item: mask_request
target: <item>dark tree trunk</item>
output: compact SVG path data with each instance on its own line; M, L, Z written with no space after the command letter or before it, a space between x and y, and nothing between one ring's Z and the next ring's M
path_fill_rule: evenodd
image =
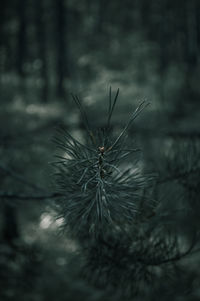
M67 61L67 53L66 44L67 30L68 30L66 22L66 13L67 15L66 6L66 2L63 0L57 0L56 2L57 22L57 30L56 35L57 39L56 43L57 47L57 84L56 93L59 98L64 98L65 96L64 79L68 76Z
M5 14L5 9L6 3L5 5L5 0L1 0L3 1L0 1L0 46L2 46L4 44L5 40L4 28Z
M5 40L6 42L4 30L5 14L5 0L3 1L4 0L0 1L0 75L3 74L4 70L5 59L1 53L5 51L4 46L5 48Z
M10 245L14 244L19 237L19 233L17 221L16 208L11 204L5 203L4 210L3 229L3 238L5 242L6 243Z
M185 113L188 114L188 110L192 107L192 104L196 102L198 103L199 101L199 93L196 91L194 83L195 78L196 74L196 70L198 65L199 56L198 35L198 22L199 24L198 18L199 16L197 12L198 8L195 0L190 0L187 4L185 8L187 18L186 19L186 42L183 46L185 49L185 61L187 64L185 78L185 85L183 91L184 100L185 98L189 99L190 101L189 107L185 107Z
M107 6L108 5L107 1L103 0L99 0L98 3L98 11L96 27L96 34L103 34L104 30L103 28L105 15Z
M4 72L13 71L12 58L13 60L13 50L10 41L11 41L10 34L10 33L7 27L7 22L9 22L10 18L9 11L11 3L9 1L1 0L0 3L0 71L2 75Z
M19 76L23 78L25 75L24 65L26 56L26 49L27 51L26 42L26 0L18 0L18 7L19 25L18 38L17 57L17 69Z
M49 87L48 82L48 72L47 67L48 69L48 64L46 46L46 37L45 24L46 24L45 20L44 1L42 0L37 0L36 3L36 25L37 31L38 51L38 56L41 61L41 66L40 73L42 81L41 94L41 99L43 102L47 102L48 96L48 91Z

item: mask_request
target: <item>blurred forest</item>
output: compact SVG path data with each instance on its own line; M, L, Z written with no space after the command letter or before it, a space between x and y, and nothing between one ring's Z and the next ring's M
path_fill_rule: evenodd
M144 164L147 170L159 174L162 183L167 182L166 187L160 187L157 192L165 202L165 208L181 207L180 196L191 201L190 205L195 211L188 217L189 223L179 217L180 227L186 236L190 236L190 229L196 227L199 231L200 223L199 184L200 166L199 158L200 150L200 84L200 1L196 0L179 1L175 0L127 0L123 1L115 0L108 1L102 0L0 0L0 146L0 209L0 300L40 301L47 300L121 300L118 293L114 294L93 286L82 277L79 267L82 263L77 260L77 243L59 230L63 220L57 217L53 199L57 196L53 176L53 170L50 162L54 161L55 147L51 140L56 128L59 124L65 124L67 130L80 140L84 141L83 125L80 114L73 101L71 93L79 95L86 110L92 127L103 127L110 86L113 90L120 89L120 96L112 122L113 128L119 130L124 124L131 111L136 108L141 99L146 99L150 104L129 130L129 136L142 148ZM173 300L200 300L200 271L196 268L200 262L199 254L195 254L195 259L189 259L182 268L191 272L186 280L184 289L180 286ZM160 294L158 300L169 300ZM156 300L154 295L146 300ZM129 300L145 300L138 297ZM178 179L178 187L173 183Z

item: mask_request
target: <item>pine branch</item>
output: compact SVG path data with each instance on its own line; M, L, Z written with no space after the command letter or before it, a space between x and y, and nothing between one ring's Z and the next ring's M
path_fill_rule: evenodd
M151 262L146 261L148 262L143 261L143 263L148 265L149 266L161 266L161 265L170 263L177 262L181 260L191 254L197 242L196 238L196 234L193 239L191 244L186 251L182 252L178 252L173 256L169 256L168 258L164 259L156 260Z
M4 199L23 200L39 200L54 199L59 197L63 197L63 195L58 193L47 194L41 195L28 195L12 193L6 192L1 192L0 190L0 198Z
M137 167L137 152L141 150L134 148L129 148L125 139L127 131L133 122L148 104L142 102L134 111L124 128L118 136L114 137L110 132L110 123L118 97L119 91L118 89L112 102L111 88L109 94L108 112L106 129L94 131L90 127L86 112L77 96L72 96L81 113L88 139L84 145L74 138L62 127L57 133L54 140L61 152L57 161L53 162L56 171L55 175L59 193L65 196L57 201L60 208L60 213L66 222L66 226L70 227L70 231L76 235L87 233L93 233L92 235L98 235L106 227L112 228L117 226L124 227L128 224L132 223L134 218L138 213L138 209L140 201L142 189L148 185L148 182L152 180L151 177L143 175L139 167ZM131 161L132 168L125 169L123 165L127 158Z
M175 181L177 180L186 178L192 174L197 172L200 171L200 167L195 167L191 169L191 170L176 174L172 175L169 175L168 177L161 179L156 183L160 184L163 184L168 182Z
M13 178L29 187L42 191L44 191L44 189L33 183L32 183L24 178L24 176L22 176L17 173L13 170L1 164L0 165L0 169L4 171L5 173L9 175Z
M47 194L49 193L42 195L44 194L38 195L26 195L13 193L5 192L1 192L0 190L0 197L10 199L15 199L28 200L33 199L31 200L37 199L35 200L52 199L61 197L62 198L66 196L64 193L57 193ZM177 175L170 176L164 179L158 181L158 184L163 184L167 182L173 181L181 178L181 179L191 174L189 173L195 172L198 170L199 170L199 168L193 170L189 172L181 173ZM31 187L35 189L37 188L38 190L38 186L34 186L36 185L32 183L28 183L24 182L26 184L30 184ZM62 160L60 163L64 164L63 163ZM44 191L45 190L41 188L41 190L42 190ZM58 162L55 163L58 164Z

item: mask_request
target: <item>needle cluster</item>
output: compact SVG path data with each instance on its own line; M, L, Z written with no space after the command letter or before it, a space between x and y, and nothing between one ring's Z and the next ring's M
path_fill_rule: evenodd
M130 119L117 137L113 137L110 129L111 119L119 93L119 89L112 101L111 89L109 96L108 114L106 125L103 129L91 129L87 117L86 113L77 96L72 96L81 113L87 134L87 141L83 144L73 137L64 127L60 127L54 140L59 148L63 152L58 157L58 161L54 162L57 171L56 173L59 190L64 196L59 201L60 212L65 222L65 226L69 226L71 231L80 236L84 233L97 235L107 230L108 227L115 228L124 228L128 224L133 223L139 211L139 206L141 199L141 193L147 183L147 178L142 173L137 160L140 149L127 147L127 130L135 119L148 104L142 102L131 115Z

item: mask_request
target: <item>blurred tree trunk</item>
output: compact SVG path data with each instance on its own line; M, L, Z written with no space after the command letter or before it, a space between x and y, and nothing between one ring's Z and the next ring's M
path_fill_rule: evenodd
M104 23L105 15L107 8L108 2L105 0L99 0L98 3L98 10L96 24L96 32L97 36L99 34L103 34L104 32L104 28L103 28Z
M4 31L5 13L5 0L1 0L0 3L0 74L2 75L4 71L5 59L5 35Z
M38 57L41 62L41 64L40 73L42 82L41 93L41 99L43 102L47 102L48 96L49 85L48 84L48 69L47 71L48 65L48 55L46 47L46 36L45 27L46 23L45 20L45 16L44 1L42 0L36 0L35 5L36 3L36 20L37 36L38 48L37 46L38 52Z
M164 89L165 83L165 74L168 62L168 52L167 27L169 25L165 22L167 22L167 18L166 7L165 3L163 3L161 5L161 9L160 14L161 14L159 31L159 35L160 55L160 64L159 68L160 74L160 81L161 79L160 86L160 97L161 101L165 101L165 93Z
M179 56L182 57L181 66L184 67L184 81L177 100L177 107L179 108L174 116L176 118L181 118L185 115L189 115L188 114L190 110L194 111L194 107L199 101L199 93L197 88L197 84L196 77L198 73L197 68L198 68L199 52L199 45L198 34L199 22L198 20L200 11L200 7L196 0L192 0L185 3L184 2L182 19L178 21L182 26L182 32L179 27L178 35L180 42L180 52Z
M198 45L197 34L198 34L197 29L198 18L195 2L197 1L192 0L187 3L186 7L187 21L186 19L187 25L187 52L188 60L189 64L195 66L197 62L198 49Z
M27 46L26 45L26 0L18 0L18 7L19 25L18 37L17 56L17 71L20 77L23 78L24 78L25 74L24 66L26 55Z
M68 57L66 43L67 45L67 32L68 30L66 22L67 10L67 5L66 1L62 0L57 0L56 3L56 16L57 30L56 34L57 56L57 82L56 93L59 98L64 98L65 96L65 92L64 83L66 76L67 78L69 74L68 65Z
M186 8L186 12L187 16L186 23L187 28L186 33L186 39L187 43L186 50L186 59L187 63L186 80L187 97L189 97L190 101L199 101L199 95L196 95L193 82L195 77L195 73L198 62L199 51L198 46L198 29L197 25L199 21L198 20L199 16L197 12L198 11L196 5L196 0L192 0L187 3Z
M10 11L13 12L10 8L11 3L9 1L1 0L0 3L0 71L3 75L4 72L14 71L12 69L13 67L12 62L13 54L13 50L11 44L11 38L9 29L7 25L9 23L11 16L9 15L11 15Z
M19 238L19 233L17 220L16 209L13 205L6 202L5 203L4 207L3 226L3 238L5 243L9 245L13 245Z
M5 0L1 0L0 3L0 45L1 47L4 43L4 30L5 14L5 7L6 5Z

